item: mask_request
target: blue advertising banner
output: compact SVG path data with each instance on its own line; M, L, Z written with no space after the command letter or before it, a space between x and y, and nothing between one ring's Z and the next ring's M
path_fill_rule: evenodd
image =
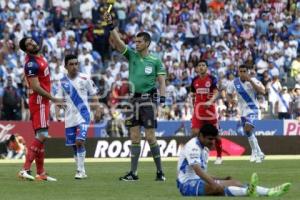
M156 130L156 136L162 137L183 136L191 136L191 121L158 121L158 126ZM254 130L256 135L269 136L284 136L284 120L254 120L255 129ZM240 136L244 135L242 127L239 121L219 121L220 135L225 136ZM107 137L106 129L107 123L106 121L101 123L95 124L91 128L93 132L93 137ZM290 126L290 129L296 131L297 128L292 128L295 126Z
M274 136L274 135L278 136L282 136L283 134L283 121L281 120L255 120L254 123L255 127L254 131L256 135L270 136ZM239 121L221 121L220 124L220 134L224 136L231 136L244 135L242 127Z
M157 136L163 137L174 136L189 136L191 133L191 122L189 121L159 121L158 123L158 127L156 131ZM283 121L281 120L256 120L255 122L254 120L255 129L255 131L254 129L256 135L270 136L282 136L284 131L283 130ZM220 135L227 136L231 136L244 135L243 130L239 122L237 121L220 121Z

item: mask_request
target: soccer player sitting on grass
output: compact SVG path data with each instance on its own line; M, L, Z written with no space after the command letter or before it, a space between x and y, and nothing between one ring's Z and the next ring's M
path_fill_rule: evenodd
M221 178L217 178L212 176L207 173L207 166L209 155L209 150L213 145L218 135L218 131L216 127L210 124L206 124L202 126L198 135L187 142L180 154L177 170L177 186L183 196L206 196L210 195L215 196L249 196L253 197L258 196L280 196L288 191L292 183L287 183L271 188L267 188L258 186L258 177L256 173L252 174L250 182L248 185L243 185L240 181L231 179L231 177Z

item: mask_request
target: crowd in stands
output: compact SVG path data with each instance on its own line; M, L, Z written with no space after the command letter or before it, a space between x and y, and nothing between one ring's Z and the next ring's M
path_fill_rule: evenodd
M124 57L113 50L103 16L108 7L108 3L114 3L112 11L123 40L130 46L134 48L133 38L138 31L147 31L152 35L151 52L162 60L167 71L167 103L158 109L159 120L190 120L193 110L190 88L191 81L195 76L194 68L201 58L207 61L210 73L217 77L221 97L216 101L221 120L237 120L240 116L235 102L231 103L227 102L225 90L227 84L237 76L237 67L241 64L247 64L252 75L261 81L267 89L267 94L258 97L264 118L288 118L299 119L300 107L300 2L293 0L159 0L11 0L0 0L0 72L1 120L29 120L27 91L23 72L24 54L18 49L18 41L25 36L30 36L42 44L42 53L48 60L51 74L52 90L54 96L58 86L58 80L63 76L64 70L63 57L67 54L73 53L78 55L80 66L80 71L90 76L98 87L102 108L94 112L96 121L117 119L121 114L117 106L128 93L128 64ZM59 120L63 113L56 114L52 108L52 120ZM287 110L278 97L279 92L288 104ZM119 131L124 129L120 126Z

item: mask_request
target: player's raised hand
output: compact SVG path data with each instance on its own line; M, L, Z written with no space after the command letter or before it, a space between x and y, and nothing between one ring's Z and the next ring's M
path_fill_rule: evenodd
M112 24L113 23L113 19L111 14L109 12L105 12L103 17L107 24Z

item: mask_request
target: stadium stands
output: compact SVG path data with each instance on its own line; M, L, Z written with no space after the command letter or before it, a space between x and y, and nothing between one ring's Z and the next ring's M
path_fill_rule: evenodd
M262 81L269 93L265 96L259 96L260 106L264 118L277 118L276 105L277 94L273 91L272 85L276 82L277 91L283 92L283 86L288 86L287 94L293 102L290 108L292 118L299 118L300 112L300 17L300 2L283 0L234 0L230 1L216 0L135 0L115 0L113 8L113 13L123 39L129 46L133 46L134 35L139 31L147 31L152 34L151 52L162 59L167 70L167 104L159 109L159 120L190 120L193 110L189 86L195 74L193 68L201 58L206 59L209 65L210 73L218 77L220 93L220 97L217 102L220 119L238 119L238 112L235 104L229 104L226 100L225 87L236 75L238 65L244 63L248 65L252 75ZM64 71L63 56L70 53L78 53L81 71L91 76L98 87L103 105L104 109L104 118L110 119L121 101L119 97L128 95L128 86L126 82L128 76L126 60L114 51L109 42L108 34L102 17L108 6L106 0L16 0L6 1L2 0L0 4L0 94L2 98L10 76L13 81L12 86L17 89L19 95L22 99L22 108L20 112L23 120L28 120L28 102L22 64L24 60L24 55L18 48L17 44L23 36L30 36L42 44L42 52L48 60L51 73L53 94L57 89L57 84ZM7 115L1 100L1 119ZM54 110L52 108L52 120L58 120Z

